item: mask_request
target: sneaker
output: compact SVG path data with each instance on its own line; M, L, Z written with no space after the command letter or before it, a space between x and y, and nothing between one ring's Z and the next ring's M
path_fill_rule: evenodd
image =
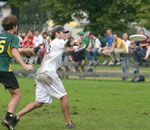
M116 65L120 65L121 63L122 62L117 62Z
M14 126L12 122L12 119L11 121L7 121L5 118L2 122L2 125L6 127L10 130L15 130Z
M94 61L92 60L90 60L88 64L88 65L92 65Z
M13 116L12 120L13 126L17 126L16 125L19 121L19 119L17 119L17 115Z
M96 61L94 61L93 64L95 66L99 63Z
M110 61L108 65L113 65L115 64L111 61L111 63Z
M101 64L105 65L109 62L106 60Z
M66 129L76 129L77 127L71 120L71 124L66 124L65 127L66 125Z

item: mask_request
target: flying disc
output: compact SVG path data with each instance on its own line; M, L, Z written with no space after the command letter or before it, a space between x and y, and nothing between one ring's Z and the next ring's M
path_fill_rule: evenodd
M147 37L143 35L139 34L134 34L136 35L131 35L129 38L130 40L135 41L141 41L146 40Z

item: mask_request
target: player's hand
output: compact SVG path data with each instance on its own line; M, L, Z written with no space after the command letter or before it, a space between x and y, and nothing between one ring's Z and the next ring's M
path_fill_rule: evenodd
M28 71L29 70L33 69L33 66L28 64L25 64L23 67L24 69Z

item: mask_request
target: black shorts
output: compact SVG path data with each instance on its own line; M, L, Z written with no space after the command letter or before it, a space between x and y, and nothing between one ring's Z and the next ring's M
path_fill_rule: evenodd
M17 80L13 72L10 72L0 71L0 83L2 83L5 87L6 89L10 88L8 89L15 89L19 88L19 85Z

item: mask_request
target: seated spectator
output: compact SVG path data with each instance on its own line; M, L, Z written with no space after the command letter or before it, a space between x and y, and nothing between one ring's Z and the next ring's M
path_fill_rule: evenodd
M86 43L86 49L89 45L89 41L85 36L83 31L81 31L77 34L79 34L81 39L79 40L81 40L80 43L82 41L85 45Z
M102 47L102 51L101 49L98 53L103 56L104 56L105 60L103 63L103 65L106 65L108 63L112 63L111 59L110 58L110 52L113 42L113 37L111 29L107 29L106 31L107 35L105 42L106 40L106 46Z
M76 71L79 72L79 66L81 66L82 72L85 72L84 64L85 56L85 52L86 44L80 41L74 42L75 41L70 41L70 39L67 43L68 48L69 47L72 47L74 49L71 51L71 55L73 59L73 61L74 61L78 63L78 66L75 66Z
M142 41L141 40L138 48L139 49L134 50L133 53L134 63L138 65L142 62L144 57L145 57L147 49L148 44L149 46L149 40L148 42L149 37L146 35L145 34L144 30L140 30L139 34L140 32L140 34L145 36L148 38L146 40ZM139 73L139 67L138 66L134 68L134 73Z
M27 34L25 33L27 32L22 31L21 34L21 39L22 39L19 45L20 48L24 47L26 43L24 43L24 40Z
M88 59L89 63L89 65L93 65L91 64L96 65L98 62L97 56L98 52L99 47L100 49L101 44L98 38L96 38L94 33L92 32L88 35L90 36L89 45L87 49L86 50L86 55Z
M46 51L46 47L47 49L50 45L51 40L47 33L48 32L45 32L42 34L43 38L44 47L43 48L39 50L38 55L39 53L39 56L41 59L42 60Z
M139 47L140 42L138 41L131 41L130 45L129 46L129 53L132 54L133 54L133 51L137 50Z
M144 58L145 61L147 61L149 57L150 53L150 38L148 39L147 40L148 44L149 43L147 47L146 46L147 49L146 54Z
M109 64L109 65L113 65L116 63L114 62L118 62L115 64L120 65L121 64L120 59L120 54L122 54L126 53L126 47L122 40L116 35L118 34L113 34L114 41L112 47L110 51L110 55L112 63L111 61Z
M18 50L21 55L24 56L30 56L31 55L29 51L28 53L28 48L32 48L33 46L33 40L34 36L32 32L33 31L28 31L28 33L27 34L22 42L23 43L24 43L21 49L20 47L19 50Z
M126 47L126 53L129 53L129 48L131 41L128 40L128 35L129 34L125 33L123 35L123 41Z
M30 48L25 49L24 51L24 55L31 56L36 56L37 52L42 48L43 44L43 39L41 35L39 35L39 31L37 29L35 32L35 35L33 39L33 46ZM19 49L19 51L22 55L22 49Z
M27 48L25 49L19 48L18 50L20 54L26 56L31 57L29 63L30 64L32 64L35 60L35 56L37 56L38 52L43 46L43 39L41 35L40 35L38 30L35 30L35 35L33 39L33 46L31 48Z
M33 42L34 36L32 31L30 30L29 30L26 37L25 37L24 41L27 42L26 46L23 47L25 48L32 48L33 46Z
M43 37L40 35L38 30L35 30L35 35L33 41L33 45L35 54L37 54L40 49L43 48Z
M101 43L101 47L105 47L106 46L106 42L105 38L100 35L102 34L98 34L98 39L99 39Z

